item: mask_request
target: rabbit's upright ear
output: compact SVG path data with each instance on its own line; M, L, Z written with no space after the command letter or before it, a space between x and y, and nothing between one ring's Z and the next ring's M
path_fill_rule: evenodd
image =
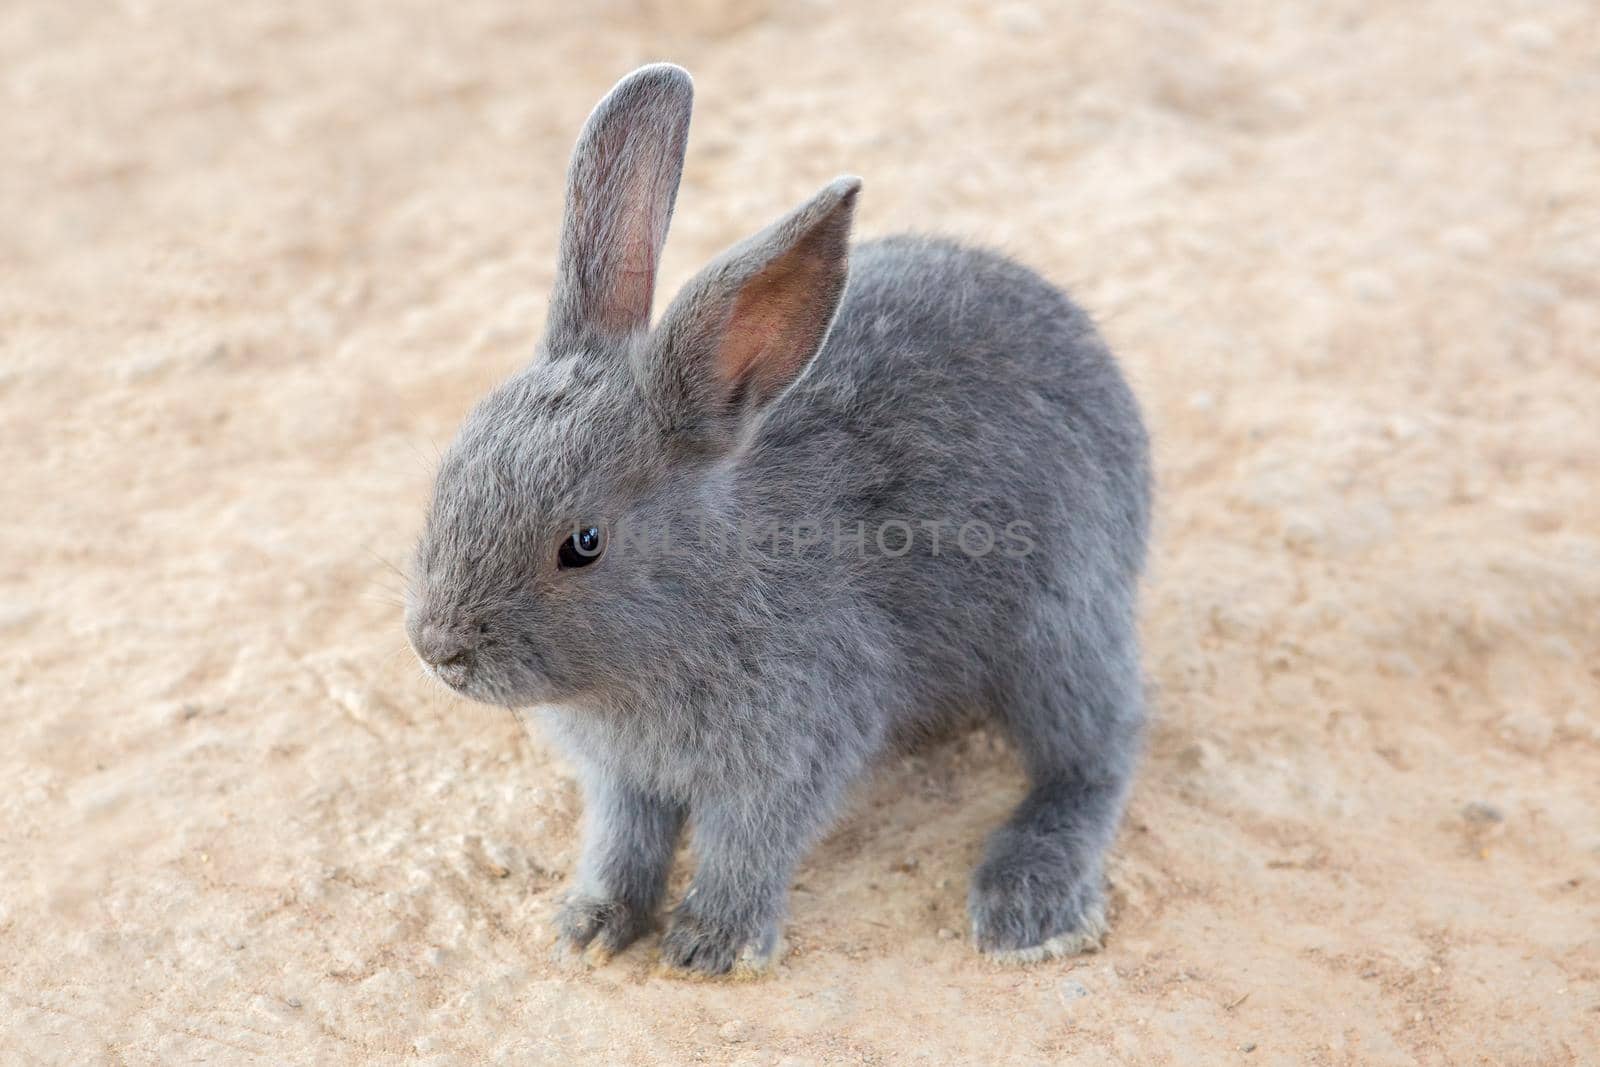
M592 112L576 145L568 172L567 199L557 278L551 306L550 328L553 335L621 337L648 327L657 270L680 181L693 97L692 81L684 69L665 63L643 67L622 79Z
M848 271L848 241L860 179L844 176L829 184L808 202L757 235L727 251L692 280L671 304L645 357L654 365L645 368L645 378L660 404L680 429L699 427L722 437L741 416L775 398L806 369L826 338L845 289Z

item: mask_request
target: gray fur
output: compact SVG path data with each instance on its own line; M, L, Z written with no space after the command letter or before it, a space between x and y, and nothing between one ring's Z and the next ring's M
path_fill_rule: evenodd
M567 224L555 303L537 359L478 404L443 460L418 558L407 631L426 664L461 694L500 705L540 705L549 731L581 767L588 815L582 859L559 928L570 947L619 951L651 927L680 830L687 823L699 867L662 940L668 963L706 974L772 959L794 865L832 821L851 784L883 754L977 714L1013 738L1033 789L991 842L971 885L970 909L978 946L1000 958L1029 958L1093 943L1102 930L1102 858L1114 835L1137 754L1143 716L1134 608L1150 506L1147 441L1135 400L1087 317L1056 288L1004 257L932 238L896 237L845 248L858 182L845 178L693 279L655 327L615 328L641 293L637 277L613 292L594 262L657 263L681 163L691 88L682 70L655 65L625 78L590 119L573 164L569 203L646 225ZM874 529L885 520L945 521L942 553L923 526L904 555L856 544L769 542L747 551L717 551L693 540L708 522L724 530L821 521ZM556 549L575 523L670 531L697 552L614 538L594 566L559 571ZM968 521L1028 523L1032 552L973 555L948 549L953 530ZM617 233L648 235L654 246L617 255ZM602 323L585 315L596 301L613 309Z

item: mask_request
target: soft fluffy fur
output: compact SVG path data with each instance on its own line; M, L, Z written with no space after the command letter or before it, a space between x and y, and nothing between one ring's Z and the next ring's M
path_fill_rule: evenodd
M1136 757L1143 715L1135 619L1136 584L1146 550L1149 485L1146 437L1135 401L1088 318L1057 289L1014 261L937 239L903 236L846 247L858 181L845 178L705 269L650 329L654 276L681 172L692 89L684 71L658 64L624 78L591 117L574 155L557 290L538 358L477 406L444 459L418 557L407 628L422 660L457 691L489 703L542 706L549 729L582 769L587 821L582 859L558 927L572 948L617 952L652 927L682 829L689 827L699 868L663 935L667 963L712 975L773 958L794 865L833 819L848 787L881 753L962 716L986 715L1013 738L1033 788L991 841L969 891L976 943L998 958L1030 958L1093 945L1103 929L1102 856L1113 838ZM673 532L676 546L613 537L602 559L585 569L558 570L557 549L574 524ZM1026 522L1032 551L952 551L956 528L975 519L995 530ZM729 549L697 540L706 528L760 530L827 527L819 543L787 536ZM903 555L898 524L881 552L874 535L884 522L909 522L915 538ZM867 543L834 539L833 520L848 534L864 523Z

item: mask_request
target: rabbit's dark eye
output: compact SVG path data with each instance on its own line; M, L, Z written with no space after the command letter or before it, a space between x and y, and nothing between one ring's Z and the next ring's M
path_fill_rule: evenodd
M558 564L563 569L579 568L588 566L599 559L604 550L604 539L599 527L590 526L578 529L562 542L558 551Z

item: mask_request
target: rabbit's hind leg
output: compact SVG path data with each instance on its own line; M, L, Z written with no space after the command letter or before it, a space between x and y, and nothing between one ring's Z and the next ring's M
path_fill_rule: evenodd
M1036 639L1024 641L999 689L996 715L1012 737L1033 787L1005 824L993 833L971 885L969 907L976 943L990 957L1007 962L1028 962L1097 948L1106 928L1103 891L1103 855L1114 838L1138 752L1143 714L1143 696L1132 610L1102 605L1100 612L1062 614L1072 625L1034 627Z

